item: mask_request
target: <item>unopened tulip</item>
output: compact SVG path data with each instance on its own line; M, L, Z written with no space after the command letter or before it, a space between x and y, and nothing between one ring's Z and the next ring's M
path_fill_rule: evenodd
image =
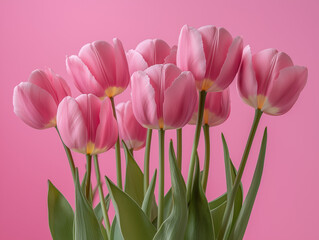
M238 77L238 89L241 96L246 103L253 107L271 115L280 115L286 113L294 105L306 83L308 73L307 68L294 65L290 57L285 53L279 52L275 49L267 49L257 53L252 56L249 45L244 50L242 65Z
M136 71L140 70L144 70L147 68L156 64L160 64L171 63L176 64L176 46L170 48L168 44L164 41L160 39L147 39L138 44L134 51L133 48L127 52L127 58L129 69L131 75Z
M204 110L203 116L203 120L202 125L206 125L206 123L209 127L216 126L221 124L227 120L230 114L230 99L229 88L228 88L221 92L211 92L207 93ZM198 109L196 108L192 117L189 123L192 124L196 124L198 116Z
M179 68L184 71L188 70L192 72L194 76L198 90L204 90L208 92L217 92L226 89L231 83L236 75L241 62L243 43L242 38L240 37L233 38L227 30L223 28L217 28L213 26L206 26L196 29L185 25L181 30L178 43L177 56L176 62Z
M74 151L86 154L98 154L106 151L114 145L118 137L118 129L117 124L112 112L112 107L109 98L105 98L102 102L99 98L92 94L82 94L76 98L68 97L64 98L58 107L57 118L57 126L60 132L62 139L67 146Z
M79 52L78 56L73 55L66 58L66 64L68 73L73 77L75 85L81 93L87 94L91 93L99 97L106 97L104 96L113 97L119 94L125 90L128 86L130 77L129 74L127 60L121 41L115 38L113 41L113 46L105 41L97 41L84 45Z
M139 123L145 127L155 129L169 129L180 128L187 124L192 116L197 100L197 93L193 76L190 72L187 71L183 72L173 64L160 64L149 67L144 71L138 71L133 74L131 80L132 94L132 103L134 115Z
M56 125L56 121L57 107L64 97L71 94L69 87L62 77L56 74L50 69L43 70L36 70L32 72L27 82L22 82L14 88L13 99L14 113L27 124L32 127L38 129L43 129L57 126Z
M129 149L138 150L144 147L146 139L147 129L140 125L133 113L132 104L131 100L127 102L118 104L116 107L119 132L119 136L121 140L123 140Z

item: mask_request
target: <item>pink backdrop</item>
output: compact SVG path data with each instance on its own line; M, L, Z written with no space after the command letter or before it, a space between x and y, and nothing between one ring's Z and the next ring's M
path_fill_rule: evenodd
M318 139L319 127L318 101L319 79L318 57L319 49L318 15L319 5L317 0L266 0L262 1L244 0L239 1L185 0L174 1L170 0L127 0L53 1L33 0L23 1L1 0L0 26L1 34L0 71L1 87L0 98L1 116L0 133L1 158L0 169L0 239L6 240L17 239L31 240L38 239L50 239L47 217L47 178L51 180L73 204L73 186L67 161L62 147L54 130L38 131L27 126L14 115L12 105L13 88L21 81L26 81L31 71L37 68L51 67L71 83L65 69L65 56L77 53L81 46L88 42L99 40L111 41L113 37L120 37L126 50L136 47L138 42L147 38L163 38L171 45L177 42L180 28L186 23L195 27L210 24L226 27L233 35L243 35L245 45L250 44L253 52L272 47L288 53L296 64L307 66L309 70L308 84L293 109L285 115L280 117L263 116L244 175L243 182L246 193L253 173L264 127L269 126L269 140L263 177L246 235L245 240L278 239L282 240L307 239L312 240L319 239L318 225L319 201L318 183L319 155ZM220 133L224 132L228 141L232 159L238 166L254 113L253 109L244 104L238 96L235 83L231 84L232 110L229 120L221 126L211 130L212 150L212 163L208 189L209 200L225 191L225 180ZM115 180L115 172L114 149L101 156L101 171ZM186 126L183 137L185 143L183 173L186 175L194 131L194 127ZM152 173L157 165L157 134L154 134L153 148ZM85 158L76 154L76 164L83 170ZM115 100L118 101L128 99L129 90ZM142 163L143 151L136 153L138 161ZM166 136L175 139L175 131L169 131ZM198 151L203 156L203 140ZM165 181L170 182L168 174ZM73 86L73 94L77 94Z

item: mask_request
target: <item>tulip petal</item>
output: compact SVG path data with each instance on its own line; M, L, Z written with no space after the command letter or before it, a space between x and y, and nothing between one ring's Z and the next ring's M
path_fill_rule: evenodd
M105 95L103 87L100 84L91 73L87 66L84 64L80 58L74 55L73 56L67 57L66 62L67 72L73 77L75 86L76 86L81 93L87 93L85 94L91 93L95 94L97 96L102 97Z
M135 116L137 120L141 125L149 128L153 128L158 129L159 127L157 115L157 106L155 100L155 91L153 87L150 82L150 77L146 73L141 71L137 71L132 75L131 80L131 94L133 111Z
M71 91L70 88L64 79L59 75L53 72L52 69L46 69L46 73L49 77L49 79L51 83L57 97L58 103L62 101L64 97L69 96L71 95Z
M134 50L129 50L126 55L127 58L130 75L131 75L135 72L141 70L141 71L145 70L148 66L148 65L144 59L141 54Z
M135 50L141 54L146 62L147 62L148 66L151 66L157 64L163 64L166 57L170 54L170 50L171 50L168 44L164 41L160 39L147 39L138 44L138 45Z
M180 128L187 124L190 120L193 114L196 105L197 99L197 93L195 83L193 76L190 72L182 72L165 92L163 107L164 129Z
M99 116L99 125L98 125L96 130L95 147L93 154L98 154L107 150L113 147L116 142L118 138L118 127L116 121L115 117L114 119L111 103L109 98L105 98L101 104Z
M178 42L178 46L176 59L176 63L179 68L183 71L191 71L193 74L196 81L201 82L205 76L206 68L206 62L202 39L201 35L197 29L184 25L181 30Z
M122 91L124 91L127 87L130 81L130 76L128 66L128 64L123 46L120 40L116 38L113 39L114 49L114 61L116 61L116 77L115 82L112 86L123 89ZM118 95L121 92L117 92Z
M86 154L86 149L88 136L87 131L87 126L84 119L83 120L83 115L76 100L71 97L65 97L59 105L57 113L57 126L59 130L64 143L70 148L75 151Z
M307 68L298 66L292 66L282 69L280 72L278 78L274 80L273 85L270 91L270 93L262 109L266 113L272 115L281 115L285 113L290 110L297 100L307 81L307 77L308 73Z
M252 57L251 53L250 46L246 46L244 49L243 54L242 64L241 65L238 76L237 88L240 95L243 100L249 105L255 108L257 108L257 82L252 62Z
M32 83L27 82L23 82L14 88L13 99L14 113L20 118L27 124L32 127L38 129L42 129L52 127L56 125L55 119L57 111L57 105L55 101L49 92L38 86Z
M165 56L164 62L165 64L170 63L174 64L175 65L176 65L176 61L177 47L176 45L175 45L171 48L170 53L166 58Z
M215 83L208 91L219 91L225 89L231 84L235 77L239 68L241 61L243 49L243 41L241 37L236 37L233 41L231 45L228 50L227 56L221 69L219 75L216 80Z

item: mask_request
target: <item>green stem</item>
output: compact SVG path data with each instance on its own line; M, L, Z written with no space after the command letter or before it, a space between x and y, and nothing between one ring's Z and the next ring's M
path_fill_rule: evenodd
M148 129L147 132L147 136L145 149L144 164L144 195L145 195L148 188L149 182L149 170L150 154L150 150L152 135L152 129Z
M224 215L221 226L219 234L217 239L219 240L223 240L231 213L236 195L240 185L241 180L247 161L252 144L255 135L260 119L262 115L262 111L260 109L256 109L253 123L250 132L246 145L241 161L236 178L235 179L233 187L231 193L230 191L229 201L227 201L226 209Z
M205 140L205 157L204 168L202 180L202 184L204 191L205 192L206 192L208 177L209 173L210 159L210 138L209 125L207 124L206 123L203 127L204 134Z
M71 171L73 179L74 183L75 181L75 166L73 158L70 150L64 143L62 139L59 131L57 127L55 127L61 141L65 150L67 156Z
M162 129L160 129L158 133L159 135L159 181L158 200L158 211L157 226L158 230L163 222L163 218L164 202L164 173L165 169L164 168L164 137L165 131Z
M116 160L117 178L117 183L119 188L122 189L122 179L121 162L121 158L120 147L119 136L115 145L116 156ZM113 114L116 120L117 120L116 111L115 106L114 99L115 98L111 97L110 98L112 104Z
M107 211L104 195L101 183L100 174L100 170L98 160L98 156L96 155L93 156L94 160L95 170L97 182L99 194L101 206L102 207L102 211L105 225L108 238L110 238L110 223Z
M86 154L86 169L87 173L86 184L85 194L87 199L89 200L90 195L91 181L91 170L92 156L90 154Z
M206 91L202 90L199 95L199 99L198 116L195 133L194 140L191 157L188 175L187 184L187 199L189 200L191 195L191 191L193 180L195 162L195 158L197 151L200 135L201 128L202 124L204 108L206 96L207 95Z
M132 147L130 150L129 148L129 151L134 158L134 151Z
M177 138L177 165L181 171L182 167L182 128L176 130Z

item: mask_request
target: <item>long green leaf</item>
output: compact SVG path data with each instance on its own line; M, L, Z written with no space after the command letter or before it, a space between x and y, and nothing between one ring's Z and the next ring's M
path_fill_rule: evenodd
M103 214L101 204L101 203L100 201L94 209L94 212L99 222L101 222L103 219ZM109 193L105 198L104 201L105 201L107 210L109 209L110 199Z
M124 240L118 223L116 216L115 216L112 223L110 234L110 240Z
M227 201L226 197L224 202L223 202L215 208L210 211L210 212L213 222L215 237L216 238L221 226L222 219L226 208Z
M163 212L164 217L164 221L166 220L171 213L172 208L173 204L172 197L172 189L170 188L168 192L166 194L164 198L164 214Z
M185 231L187 224L187 205L186 186L180 171L176 163L176 158L174 150L172 141L170 141L169 156L171 176L172 190L171 189L172 195L172 200L173 204L171 212L169 216L163 223L154 238L154 240L183 240Z
M98 240L102 240L104 239L102 235L99 223L95 215L92 207L87 200L82 192L79 180L78 169L76 169L76 173L75 196L75 201L76 205L75 212L75 240L92 240L90 239Z
M227 202L227 192L222 195L213 200L214 201L209 202L209 206L210 210L212 210L218 207L224 203L226 200Z
M122 142L124 149L126 161L126 170L125 187L125 191L129 196L135 200L140 207L141 207L143 202L144 196L144 176L141 170L124 142L122 140Z
M199 162L198 156L196 156L196 160L195 175L193 185L192 194L190 200L189 207L189 211L188 222L186 231L185 240L204 239L210 239L215 240L214 230L208 203L204 192L202 186L200 179L200 175Z
M157 170L155 170L155 172L153 176L150 184L147 190L143 201L142 208L142 209L147 216L148 216L151 221L151 213L153 205L153 199L156 182Z
M251 184L245 200L243 205L242 210L241 210L234 228L230 236L230 240L239 240L243 238L251 213L256 197L260 184L260 183L262 176L264 164L265 155L266 151L267 139L267 128L265 128L262 141L258 159L257 163Z
M233 228L236 222L242 207L243 199L243 187L241 182L240 185L235 197L234 206L234 210L233 214L232 225L231 227ZM237 173L237 170L234 165L232 161L230 161L231 165L232 172L231 170L232 181L234 184Z
M72 208L68 202L59 190L52 184L50 180L48 180L48 207L49 225L52 237L53 240L73 240L73 229L74 213Z
M126 193L121 190L116 186L106 177L106 182L112 201L115 211L118 222L124 239L127 240L136 240L138 239L151 240L155 234L156 230L145 214L134 200Z

